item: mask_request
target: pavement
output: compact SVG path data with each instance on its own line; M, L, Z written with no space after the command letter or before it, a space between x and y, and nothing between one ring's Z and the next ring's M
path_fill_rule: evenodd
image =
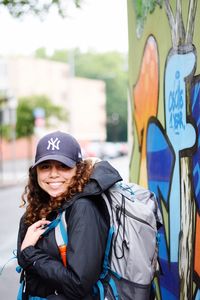
M21 160L17 159L19 160L13 160L5 161L1 162L0 175L0 188L2 188L15 185L20 185L18 184L25 185L23 184L27 181L28 175L28 169L32 162L29 160Z

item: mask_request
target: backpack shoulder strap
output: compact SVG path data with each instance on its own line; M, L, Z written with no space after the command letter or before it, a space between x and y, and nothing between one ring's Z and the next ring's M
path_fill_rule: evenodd
M65 267L67 264L67 256L66 258L67 252L68 237L67 230L67 225L65 217L65 211L61 212L60 222L58 224L55 228L55 237L56 241L60 254L62 261Z
M63 245L67 245L68 244L67 229L67 225L65 217L65 211L61 212L60 220L56 227L55 228L55 236L58 247Z
M42 234L43 236L47 234L50 230L55 229L55 237L57 245L59 249L60 254L62 261L65 266L67 265L66 255L67 251L68 238L67 231L66 214L65 209L64 211L60 211L56 219L53 220L48 226L44 233Z

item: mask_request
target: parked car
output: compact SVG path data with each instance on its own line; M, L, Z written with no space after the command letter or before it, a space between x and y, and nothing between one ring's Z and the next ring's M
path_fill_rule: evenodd
M94 141L96 142L90 142L86 144L82 147L82 152L84 157L97 157L103 159L112 159L116 158L120 156L127 155L128 153L128 147L127 143L123 143L119 142L118 143L108 142L100 142Z

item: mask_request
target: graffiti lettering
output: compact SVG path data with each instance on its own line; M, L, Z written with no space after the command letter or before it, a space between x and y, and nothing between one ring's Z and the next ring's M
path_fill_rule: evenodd
M182 111L177 112L179 113L171 113L170 120L170 128L174 128L175 134L179 134L182 127L182 129L185 129L185 127L183 123Z
M180 72L178 71L177 70L175 74L174 85L174 90L170 91L169 96L168 107L170 118L169 117L170 123L170 128L173 128L175 132L175 134L179 134L181 129L185 129L185 127L183 121L183 115L182 111L183 107L183 91L180 87Z

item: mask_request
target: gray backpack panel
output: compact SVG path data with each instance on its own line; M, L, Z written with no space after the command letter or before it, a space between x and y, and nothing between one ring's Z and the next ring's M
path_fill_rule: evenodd
M157 242L157 222L162 223L162 219L155 196L152 192L136 184L120 182L109 189L109 193L102 194L107 206L110 216L110 226L115 228L110 251L110 262L109 269L111 269L111 274L117 273L122 278L118 279L115 275L111 275L115 282L119 294L119 298L124 300L135 299L139 300L148 299L151 283L154 277L157 266L157 255L158 251ZM109 287L106 296L108 300L115 299L112 295L111 289Z

